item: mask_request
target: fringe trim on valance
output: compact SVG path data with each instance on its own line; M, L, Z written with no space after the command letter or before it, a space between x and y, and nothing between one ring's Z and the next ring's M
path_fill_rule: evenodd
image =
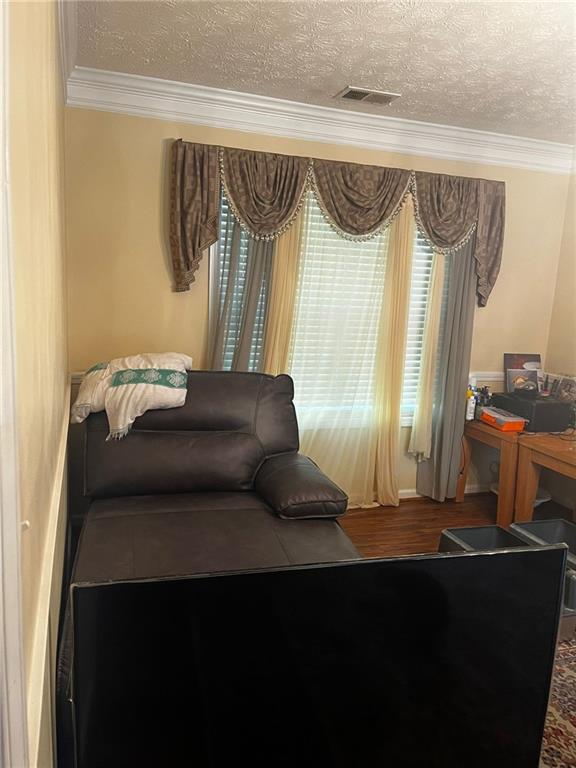
M227 200L232 214L242 230L255 240L270 241L275 240L283 234L291 227L301 211L309 191L313 194L326 221L337 234L347 240L355 242L365 242L373 239L380 235L391 225L402 209L409 194L415 195L412 190L415 179L415 173L411 172L404 191L400 200L394 211L389 215L383 223L368 233L360 235L354 235L347 232L337 225L327 210L317 185L314 169L314 159L309 158L306 178L298 204L293 213L284 225L274 233L262 234L254 232L242 215L237 207L227 182L224 164L224 152L222 147L219 147L219 164L222 189ZM416 211L416 199L414 205Z
M477 230L477 221L473 223L469 229L460 241L454 245L449 247L441 247L437 246L429 235L421 218L418 201L416 174L412 171L410 181L410 189L414 204L414 214L416 221L418 230L422 235L426 241L435 252L445 255L450 255L460 250L463 246L467 244Z
M360 235L354 235L347 232L337 225L325 207L324 203L317 185L312 161L312 185L311 190L325 219L330 226L338 235L347 240L354 242L365 242L373 239L383 233L390 225L398 215L404 206L407 197L411 192L412 171L401 198L395 210L380 224L370 232Z
M234 199L228 187L224 165L224 150L221 146L219 149L219 158L220 176L222 188L230 207L231 213L243 231L250 235L253 239L263 241L274 241L290 228L300 213L306 198L306 194L313 184L313 160L309 159L305 180L299 202L290 217L276 232L268 234L264 234L255 233L250 227L239 211L234 201Z
M288 220L280 229L273 233L263 235L253 231L237 208L227 182L224 165L223 148L219 148L219 162L221 183L223 192L228 202L232 215L243 231L255 240L268 241L276 240L290 228L300 213L309 192L313 194L326 221L337 234L344 239L354 242L367 242L379 236L391 225L402 209L408 196L411 195L414 203L414 214L418 230L434 251L447 255L453 254L462 248L473 236L477 227L477 222L473 223L463 238L454 245L449 247L438 247L430 237L422 220L418 203L416 173L411 171L406 187L398 204L395 209L382 224L366 234L358 235L350 234L337 225L329 213L324 203L316 182L313 158L309 159L306 178L298 204Z

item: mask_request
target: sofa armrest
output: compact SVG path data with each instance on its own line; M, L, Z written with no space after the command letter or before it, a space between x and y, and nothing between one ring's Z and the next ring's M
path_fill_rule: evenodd
M311 459L296 453L290 453L269 458L261 466L255 478L254 488L281 518L333 518L342 515L346 510L348 498L345 493L324 474Z

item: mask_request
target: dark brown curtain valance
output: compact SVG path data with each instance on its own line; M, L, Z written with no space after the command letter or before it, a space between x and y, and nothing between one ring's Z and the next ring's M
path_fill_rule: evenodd
M473 252L476 268L478 306L485 306L499 272L502 254L505 210L505 184L501 182L416 172L415 177L417 212L420 226L433 246L443 251L459 249L464 245L475 230L476 234Z
M474 256L476 263L477 285L477 296L479 306L486 306L487 302L500 270L503 246L505 211L505 186L504 182L486 180L480 179L479 184L479 209Z
M203 251L217 241L221 182L237 222L256 240L273 240L293 223L312 179L319 204L332 225L345 236L361 239L373 236L388 225L401 206L408 190L413 194L419 226L433 247L444 252L459 251L475 232L473 255L476 270L478 303L482 306L486 304L500 268L504 228L504 183L486 180L322 160L187 143L179 140L172 146L170 239L176 290L187 290L192 282Z
M177 140L172 144L170 198L170 245L174 275L174 291L185 291L189 289L201 259L203 251L217 241L220 200L220 186L218 162L218 148L210 145L194 144Z
M298 212L308 177L309 160L305 158L225 148L221 150L222 173L223 181L227 196L237 219L257 239L272 239L289 226Z
M460 247L468 238L476 225L478 217L478 180L467 178L436 174L416 172L415 177L417 212L420 226L432 244L439 250L450 250Z
M372 235L384 227L398 211L408 190L411 176L410 171L398 169L322 160L314 160L313 164L315 185L319 201L329 219L342 232L357 237Z

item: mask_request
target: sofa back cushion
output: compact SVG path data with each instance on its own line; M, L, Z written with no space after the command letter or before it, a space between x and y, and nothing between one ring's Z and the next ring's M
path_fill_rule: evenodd
M84 474L84 494L94 497L206 491L228 491L251 490L256 473L262 462L270 456L298 450L298 429L293 403L293 382L287 375L275 377L249 373L193 371L188 373L188 387L185 405L180 408L150 411L136 419L132 431L123 440L106 442L108 423L105 413L91 414L86 423Z

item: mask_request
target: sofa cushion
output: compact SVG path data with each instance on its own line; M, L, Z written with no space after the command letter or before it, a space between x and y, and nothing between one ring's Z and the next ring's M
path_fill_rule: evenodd
M347 495L322 472L312 460L300 454L290 453L269 458L263 463L255 478L255 489L281 518L323 518L337 517L345 513L347 506Z
M330 521L305 520L283 521L277 518L258 495L248 492L234 493L199 493L125 497L97 500L92 503L83 527L72 581L78 583L161 577L211 572L240 570L355 559L360 555L336 522Z
M85 463L85 493L94 498L140 494L193 492L198 491L237 491L252 489L254 476L265 457L263 448L256 436L239 432L167 432L134 430L121 440L107 441L95 429L87 432L86 447L89 458Z
M262 374L213 371L190 371L188 377L186 401L182 407L149 411L135 420L132 431L126 438L117 442L105 442L109 427L105 413L91 414L86 423L84 492L94 497L208 490L217 491L234 491L252 488L254 474L265 457L298 450L298 428L293 402L293 383L289 376L283 375L275 377Z

